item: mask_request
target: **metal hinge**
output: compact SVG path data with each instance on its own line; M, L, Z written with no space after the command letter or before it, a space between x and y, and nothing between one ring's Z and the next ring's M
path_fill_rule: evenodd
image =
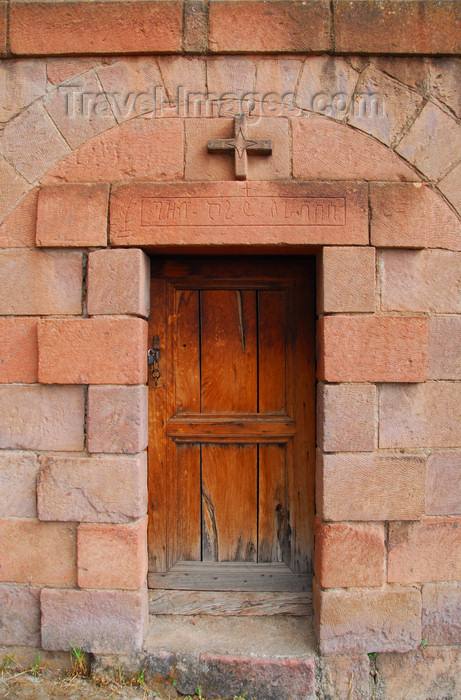
M148 364L152 366L152 376L154 380L154 384L157 388L159 378L161 377L161 373L159 369L160 351L160 341L158 335L153 335L153 344L151 348L147 351Z

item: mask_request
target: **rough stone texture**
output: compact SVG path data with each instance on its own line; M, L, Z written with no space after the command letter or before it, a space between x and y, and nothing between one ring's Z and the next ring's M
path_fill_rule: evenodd
M461 216L461 163L455 167L438 183L438 187L459 213Z
M318 362L317 375L320 380L332 382L421 382L428 378L428 328L427 319L422 317L378 316L325 316L318 321Z
M314 579L314 604L315 616L314 620L322 653L369 653L370 649L377 651L395 651L404 652L416 648L421 640L421 594L417 589L393 587L379 589L320 590Z
M84 387L57 387L9 385L0 387L0 449L15 449L81 451L84 445Z
M124 387L108 386L90 386L88 390L87 439L88 451L94 453L135 453L140 452L146 448L148 443L148 391L147 386L128 386Z
M0 315L40 315L63 314L80 314L82 310L82 253L71 251L43 251L24 249L0 249L0 268L2 272L2 283L0 289Z
M435 452L430 455L427 462L426 485L426 513L429 515L461 515L461 452L450 451L448 452Z
M147 366L145 354L147 347L147 322L138 318L98 318L87 319L40 320L38 324L39 368L39 382L46 384L141 384L147 381Z
M461 316L432 316L429 320L429 379L438 379L461 380Z
M151 112L160 107L161 90L163 83L157 62L154 57L128 57L99 68L97 73L104 90L109 97L109 102L111 107L110 114L114 114L116 120L120 123L126 120L142 114ZM154 103L154 91L157 87L157 99Z
M393 152L369 136L342 124L320 117L292 118L293 146L293 174L295 178L337 180L418 181L419 177Z
M302 59L290 57L284 58L274 58L266 57L258 61L257 66L255 88L255 92L262 97L267 96L266 101L268 104L271 99L279 103L281 97L286 93L290 93L294 94L300 70L303 64ZM308 61L309 57L305 59Z
M376 444L375 410L376 406L376 388L372 385L360 384L352 385L348 384L330 385L320 384L318 388L317 403L317 420L318 444L325 452L346 451L373 451Z
M47 184L66 182L100 182L142 180L152 181L159 180L175 180L183 176L183 126L181 120L139 118L128 122L92 138L48 171L42 179L42 183Z
M59 57L55 58L51 57L46 59L46 63L47 79L52 86L57 86L76 76L83 74L98 65L98 59L92 58L85 58Z
M461 282L461 253L439 250L412 251L408 250L384 250L379 255L379 267L381 279L381 306L384 311L414 311L438 313L461 313L461 297L459 293Z
M105 184L79 185L67 185L49 186L41 189L38 200L36 242L38 246L61 247L76 247L105 246L107 242L107 227L109 186Z
M340 52L359 53L400 53L404 54L459 53L461 49L461 15L456 0L441 3L433 0L422 0L403 4L398 0L391 0L378 4L373 0L334 0L334 27L335 49Z
M377 454L318 455L317 464L317 512L324 520L382 520L412 520L420 518L424 513L425 477L425 457L408 455L383 455Z
M220 56L218 57L212 57L207 63L207 86L210 93L214 95L214 99L218 99L226 94L233 102L233 96L227 93L234 93L237 97L243 97L246 92L251 94L254 85L256 64L253 56Z
M137 456L85 457L64 456L60 457L42 457L37 490L37 507L40 520L88 522L124 523L139 519L145 515L147 506L147 461L145 452Z
M203 52L207 50L208 28L208 11L209 3L205 0L186 0L184 7L183 50L187 52Z
M422 589L422 602L423 606L422 621L422 634L427 640L429 646L461 646L461 583L454 583L429 583L424 585Z
M309 0L303 5L288 4L279 0L271 0L265 3L256 1L234 0L211 0L209 12L209 46L211 51L226 53L243 52L247 51L254 52L283 52L326 51L330 44L330 28L329 5L326 0L315 1Z
M44 97L44 107L71 148L75 149L96 135L116 125L116 121L112 108L114 101L104 95L98 77L94 71L90 71L71 81L71 86L62 85L57 91L51 92ZM121 83L119 89L123 86Z
M379 446L383 448L424 447L461 447L461 383L439 381L412 385L382 385L380 392L380 423Z
M315 574L320 585L324 588L349 587L362 587L383 586L385 579L385 555L384 524L362 524L346 523L328 524L317 519L315 529L315 553L314 566Z
M452 519L429 519L421 522L407 523L393 523L389 524L388 545L388 581L404 583L440 581L449 581L461 579L461 518Z
M0 518L37 518L36 501L36 483L39 466L36 454L25 452L9 452L1 451L0 456L0 492L3 496L0 500Z
M39 188L35 188L26 194L6 218L0 226L0 247L35 247L36 213Z
M11 646L17 645L22 646L40 646L40 589L35 587L6 584L8 585L0 585L0 645Z
M396 148L397 152L414 165L431 180L437 180L443 176L458 159L461 148L461 125L432 103L428 102L410 129L400 142Z
M70 638L73 644L85 651L95 653L115 653L140 652L148 616L147 588L143 588L140 592L122 591L92 591L44 589L41 594L42 626L42 645L45 650L68 650Z
M377 184L371 183L370 191L372 215L371 220L371 243L378 247L409 248L421 248L428 247L461 250L461 222L436 191L420 184Z
M159 56L157 59L157 64L160 70L166 95L170 101L177 104L178 97L186 101L188 93L191 94L191 103L193 103L192 95L197 93L203 96L207 92L206 81L206 69L208 64L202 56L176 56ZM193 116L192 108L182 107L182 113L186 116ZM186 0L192 3L196 1L200 3L207 4L208 0ZM182 87L183 92L177 90ZM184 12L187 14L187 7Z
M2 556L0 567L0 582L29 583L56 586L72 586L76 584L76 529L73 524L61 523L45 523L34 520L0 520L0 549Z
M28 182L33 183L45 171L69 153L69 146L59 132L48 114L40 102L35 102L5 126L0 141L0 152ZM28 3L18 2L17 5L27 5ZM23 148L26 143L28 148Z
M409 87L422 92L428 92L430 80L428 62L419 56L403 56L382 55L371 58L371 62L380 70L393 77ZM368 59L362 56L362 60L368 63Z
M112 245L201 246L228 246L270 245L281 246L316 244L368 244L368 207L366 186L362 183L321 183L243 182L222 182L120 185L112 190L110 210L110 241Z
M10 12L10 37L11 49L14 54L97 54L135 52L147 53L179 51L181 47L182 5L178 0L171 0L167 3L159 1L142 1L134 3L124 0L108 3L68 1L64 2L13 2Z
M422 97L397 81L384 74L373 66L369 66L361 75L354 96L354 102L347 122L390 146L402 132L409 119L413 117L421 106L423 101Z
M0 55L5 57L7 49L7 10L8 8L6 0L1 0L0 5Z
M82 524L78 527L77 536L78 587L86 589L117 589L138 590L145 584L147 569L147 516L136 523L111 525L107 524Z
M319 675L316 679L317 696L326 700L330 699L341 700L370 700L372 696L372 679L370 673L370 661L367 654L355 655L343 655L320 656L318 660Z
M296 88L296 105L305 110L320 113L335 118L340 119L349 113L352 97L360 74L343 58L335 56L322 55L320 56L308 56L304 62L303 69L299 82ZM341 99L335 97L341 94ZM283 89L282 94L287 90Z
M37 381L38 369L37 326L37 320L33 318L0 318L0 383L7 383L15 382L22 383L33 383Z
M377 670L379 674L379 685L382 690L383 696L391 700L424 700L428 698L435 700L453 700L461 695L461 650L455 648L449 649L425 647L405 655L399 654L379 654L377 658Z
M439 100L450 108L459 117L461 117L461 97L459 89L459 82L461 78L461 59L458 57L440 57L431 58L428 68L431 93Z
M141 249L107 249L90 253L88 260L88 287L87 310L90 315L107 314L129 314L142 316L147 318L150 310L150 262L148 257Z
M343 246L345 247L324 247L321 255L318 256L318 267L319 289L317 308L319 313L369 312L375 312L375 248L366 247Z
M217 154L209 154L206 149L206 144L210 139L225 138L233 138L233 119L206 119L192 118L185 121L185 130L187 147L186 151L185 172L185 180L233 180L235 175L234 153ZM289 179L291 174L289 121L285 119L262 117L257 119L255 125L248 121L248 138L268 139L272 140L273 151L271 157L254 155L248 155L248 180L266 180Z
M21 197L27 190L29 186L27 182L8 162L4 157L0 155L0 220L3 220L9 213L14 205L18 202Z
M46 87L46 66L45 62L32 59L18 61L16 60L3 62L0 66L0 93L2 96L2 101L0 105L0 121L5 122L18 113L25 107L43 95Z

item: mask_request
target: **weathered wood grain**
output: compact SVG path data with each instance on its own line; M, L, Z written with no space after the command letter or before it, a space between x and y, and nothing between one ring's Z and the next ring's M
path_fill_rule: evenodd
M155 615L172 615L261 616L273 616L277 615L292 616L312 616L312 596L310 592L254 592L220 591L218 596L215 591L194 591L193 596L189 591L156 589L149 592L149 613Z

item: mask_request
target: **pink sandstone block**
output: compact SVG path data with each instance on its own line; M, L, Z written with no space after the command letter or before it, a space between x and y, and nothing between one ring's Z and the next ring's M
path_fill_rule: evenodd
M452 583L427 583L422 588L422 602L423 606L422 621L423 628L422 633L430 646L461 646L461 585L458 581Z
M107 242L107 225L109 190L109 185L100 183L88 185L60 185L43 187L40 191L38 201L36 242L38 246L59 247L78 247L105 246Z
M461 380L461 316L431 316L429 319L429 378L438 380L442 379L453 380Z
M0 646L23 646L40 647L40 588L31 586L10 584L1 584L0 589Z
M137 590L145 583L147 572L147 516L135 523L111 525L112 524L82 524L78 527L77 536L78 584L80 588L89 589L114 589ZM103 551L105 556L100 556Z
M376 386L368 384L339 384L333 385L319 384L317 399L317 418L318 444L325 452L348 451L373 451L376 444Z
M87 437L88 451L94 453L139 453L147 447L148 439L148 391L147 386L90 386L88 390Z
M0 449L16 449L78 451L84 448L84 387L48 387L37 385L0 385Z
M31 247L35 247L36 213L39 188L33 188L14 208L0 226L0 246L6 248Z
M89 253L88 262L88 293L87 307L89 315L114 314L122 314L137 315L148 318L150 310L150 262L148 257L141 249L107 249Z
M0 568L0 582L29 583L56 586L72 586L76 584L76 526L71 523L45 523L30 519L26 520L13 519L15 520L0 520L0 550L2 554Z
M322 253L318 258L319 292L317 308L319 313L375 312L375 264L375 249L370 247L357 247L353 246L337 247L323 247Z
M37 491L37 502L38 516L40 520L53 521L124 523L139 519L146 514L147 504L147 467L146 452L136 456L84 457L65 456L59 457L41 457L41 470L39 475Z
M426 514L431 515L461 515L461 452L457 451L448 451L446 452L434 452L428 457L426 479Z
M417 698L428 698L434 695L434 692L441 697L447 694L455 698L461 694L461 680L460 676L461 660L461 650L455 647L449 648L427 646L405 654L385 654L377 656L377 670L386 685L386 691L391 700L406 700L410 697Z
M44 589L41 594L42 628L42 645L45 650L69 650L69 639L74 645L89 653L114 653L119 654L140 652L147 624L148 610L147 588L143 587L140 591L99 591Z
M1 451L0 456L0 492L3 496L0 500L0 518L37 518L36 501L36 485L39 466L37 455L29 452L19 452Z
M32 383L37 382L38 372L37 320L33 318L8 318L0 318L0 383Z

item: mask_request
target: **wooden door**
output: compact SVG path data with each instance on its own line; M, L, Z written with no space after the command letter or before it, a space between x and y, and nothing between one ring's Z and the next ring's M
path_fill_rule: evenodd
M238 590L274 590L304 586L301 577L311 571L315 440L315 357L314 264L312 258L271 258L157 258L152 260L151 312L148 337L158 336L160 349L158 385L149 376L149 582L152 587L204 589L226 587L232 578Z

